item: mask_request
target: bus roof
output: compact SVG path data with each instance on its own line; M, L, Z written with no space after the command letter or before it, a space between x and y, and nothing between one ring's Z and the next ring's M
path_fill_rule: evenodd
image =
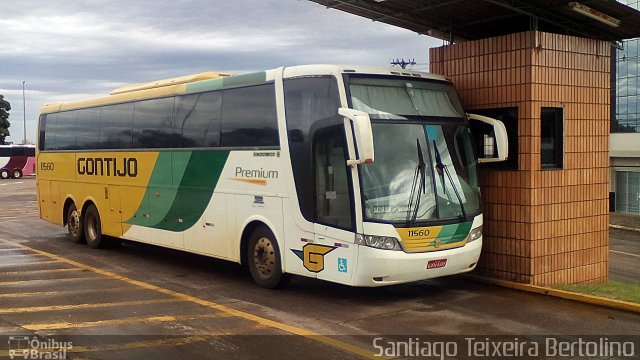
M362 65L326 65L321 64L317 65L307 65L293 66L284 68L284 78L303 76L306 75L322 75L348 73L380 75L397 76L406 76L429 79L433 80L450 82L451 81L448 77L441 75L407 69L403 69Z
M70 102L64 102L48 103L42 106L40 113L44 114L111 104L196 92L208 91L222 88L258 84L275 78L275 72L280 69L274 69L261 72L235 75L221 72L207 72L125 86L115 89L105 96L89 99ZM367 66L341 65L302 65L283 68L285 78L294 77L320 75L337 75L345 73L352 73L398 76L406 76L443 81L450 81L447 77L429 73L403 69Z

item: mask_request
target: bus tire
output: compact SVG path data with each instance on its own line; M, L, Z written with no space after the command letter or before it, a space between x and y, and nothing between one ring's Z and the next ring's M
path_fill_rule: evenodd
M8 169L0 169L0 178L3 179L8 179L10 175Z
M14 169L12 173L12 177L15 179L18 179L22 177L23 175L22 170L20 169Z
M67 211L66 220L67 225L68 235L72 242L80 244L85 242L84 224L84 220L78 211L76 205L72 203Z
M280 253L275 237L269 229L262 225L254 230L249 239L247 253L247 263L254 282L261 287L269 289L274 289L284 285L286 278L282 271L282 265Z
M83 215L84 221L84 232L86 241L88 246L95 249L103 248L106 244L106 240L103 236L101 230L101 221L98 210L94 204L88 206Z

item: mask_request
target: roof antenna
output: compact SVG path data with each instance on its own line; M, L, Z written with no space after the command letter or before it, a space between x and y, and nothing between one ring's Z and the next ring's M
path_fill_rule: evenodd
M398 59L394 60L391 61L390 64L395 66L399 66L403 69L405 69L408 67L406 66L412 65L410 66L416 65L415 59L413 59L406 61L405 61L403 57L402 59Z

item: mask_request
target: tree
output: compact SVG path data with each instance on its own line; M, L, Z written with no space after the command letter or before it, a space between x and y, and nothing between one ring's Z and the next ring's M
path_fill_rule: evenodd
M8 119L9 115L8 111L12 110L9 102L5 100L3 95L0 95L0 144L5 144L5 138L11 134L8 129L10 126Z

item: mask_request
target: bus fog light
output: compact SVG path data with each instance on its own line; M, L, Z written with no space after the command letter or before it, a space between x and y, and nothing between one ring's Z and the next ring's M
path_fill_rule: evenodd
M475 228L470 232L467 243L480 239L482 236L482 231L483 227L482 225Z
M361 234L356 234L356 244L361 245L382 249L391 250L395 250L397 251L402 250L398 240L395 237L377 236Z

